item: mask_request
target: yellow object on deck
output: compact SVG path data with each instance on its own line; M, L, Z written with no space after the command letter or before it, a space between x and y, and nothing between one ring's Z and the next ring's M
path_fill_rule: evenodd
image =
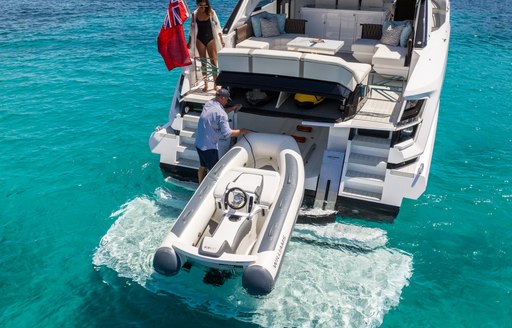
M312 108L314 107L320 103L325 99L325 97L306 94L297 93L296 95L295 93L294 100L296 105L301 108Z

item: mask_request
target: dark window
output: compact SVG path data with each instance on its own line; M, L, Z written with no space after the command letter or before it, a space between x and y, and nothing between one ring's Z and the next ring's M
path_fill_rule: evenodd
M414 139L415 136L418 129L419 124L413 126L397 131L393 133L392 147L397 144L405 141L410 139Z
M407 101L406 106L402 115L400 119L399 125L401 125L409 123L415 120L421 111L422 108L424 103L424 99L420 99L422 100L413 100Z

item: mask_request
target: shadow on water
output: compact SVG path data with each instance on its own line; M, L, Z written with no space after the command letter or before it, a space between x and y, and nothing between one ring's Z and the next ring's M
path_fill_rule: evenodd
M187 305L177 296L166 293L153 293L128 278L119 277L118 273L105 267L100 267L89 275L90 283L83 287L84 295L82 305L72 326L79 327L100 327L105 326L107 322L109 327L163 327L175 327L179 326L198 327L218 327L222 326L237 327L256 327L256 325L238 321L234 319L219 317L208 313L207 309L196 308L192 311L187 310Z
M349 326L372 327L380 325L386 312L398 304L402 290L407 284L412 272L412 259L410 255L395 249L386 247L387 241L386 232L381 229L334 222L321 225L296 224L276 285L271 294L261 298L254 298L247 294L241 285L241 274L236 273L230 279L223 279L223 284L204 283L206 270L197 266L181 271L174 277L164 277L153 272L152 263L154 253L180 213L178 207L171 204L186 195L170 190L153 193L157 197L140 196L128 202L112 215L116 220L102 239L93 257L93 263L104 282L101 291L91 297L92 302L104 293L110 297L106 303L113 307L110 311L117 315L115 323L122 322L125 308L132 310L140 321L128 315L128 319L139 322L170 322L169 313L179 322L191 316L197 323L212 318L230 323L235 318L237 325L244 325L248 322L261 325L298 326L305 322L316 323L320 326ZM96 304L88 304L92 312L100 310Z

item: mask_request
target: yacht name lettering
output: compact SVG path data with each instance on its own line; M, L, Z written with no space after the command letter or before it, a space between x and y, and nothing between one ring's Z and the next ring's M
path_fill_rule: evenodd
M277 253L277 255L274 261L273 266L274 268L278 268L277 267L279 263L280 257L281 259L283 249L286 243L287 236L285 235L284 235L280 242L279 247Z

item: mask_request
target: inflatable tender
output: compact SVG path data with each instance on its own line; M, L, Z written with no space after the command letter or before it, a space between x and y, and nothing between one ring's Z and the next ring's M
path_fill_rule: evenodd
M259 133L250 133L223 156L202 182L186 206L154 255L153 266L158 273L169 276L178 274L183 264L190 262L221 270L243 269L242 285L252 295L264 295L270 293L275 284L289 240L302 202L304 191L304 166L297 143L291 136Z
M296 105L301 108L312 108L319 104L326 99L324 98L326 97L312 95L304 94L297 93L296 95L295 93L294 100Z

